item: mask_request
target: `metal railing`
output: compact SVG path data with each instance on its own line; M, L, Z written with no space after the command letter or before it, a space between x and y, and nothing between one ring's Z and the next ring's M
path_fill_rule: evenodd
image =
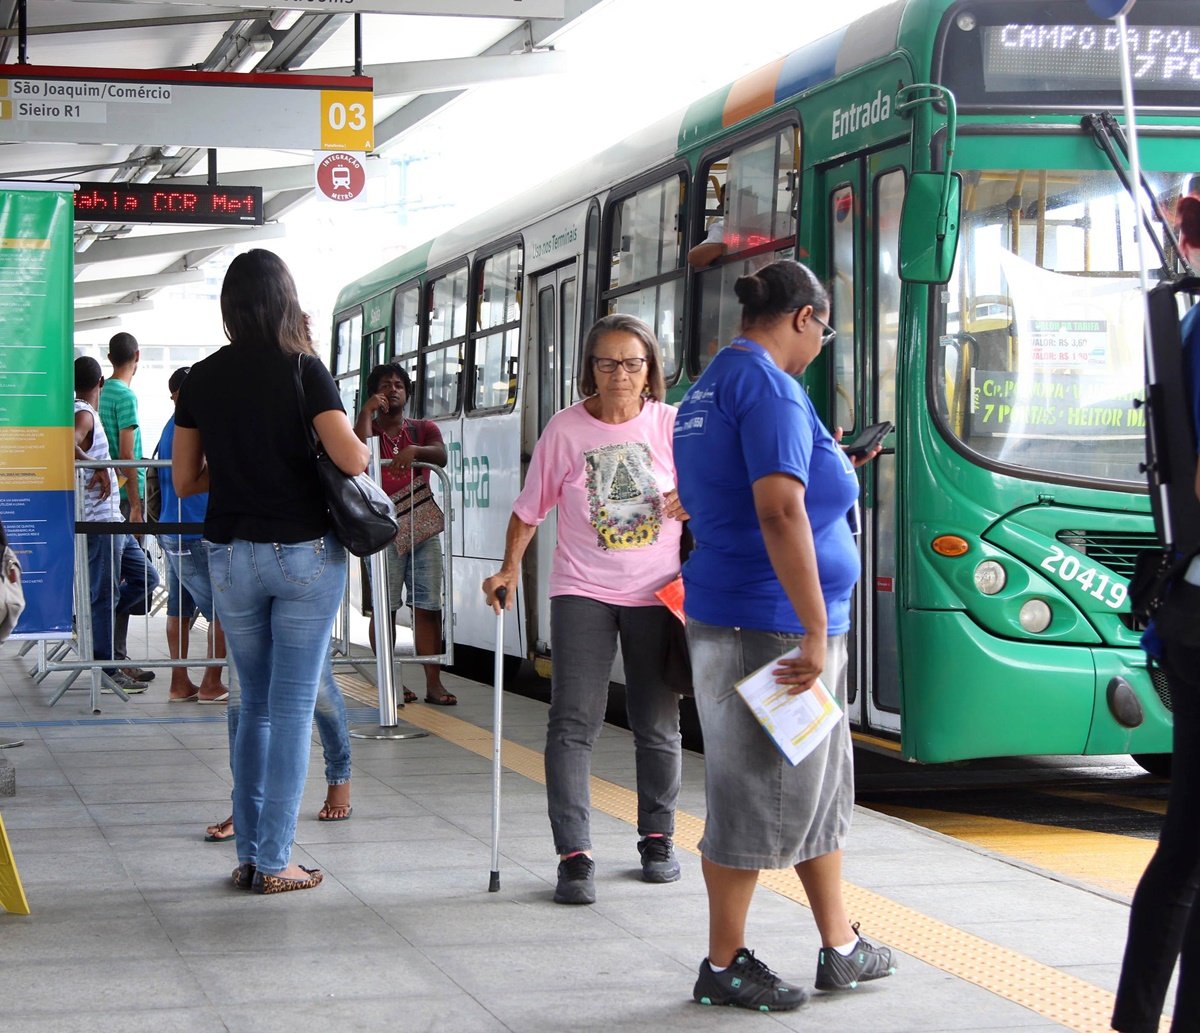
M90 675L90 702L93 713L100 713L100 694L107 690L126 703L131 697L104 670L125 667L156 669L229 667L228 659L207 657L175 659L149 655L150 619L161 611L166 601L166 577L154 591L146 593L139 606L147 648L145 656L107 659L95 658L88 535L109 535L110 562L120 564L115 544L125 535L147 535L147 563L156 555L161 559L156 569L165 572L167 561L156 541L159 535L202 534L204 525L179 521L84 521L87 477L96 469L113 469L117 461L76 460L76 500L75 571L73 586L76 631L72 640L27 640L19 653L23 656L36 647L35 663L31 673L38 684L56 672L69 675L48 702L55 706L83 673ZM409 734L388 734L398 726L396 712L404 706L396 700L396 664L409 663L450 665L454 663L452 635L448 635L450 601L453 597L453 558L451 532L454 516L450 478L443 468L425 463L412 463L414 470L430 470L440 479L445 528L441 537L443 571L440 605L444 647L441 653L420 655L415 652L397 655L391 621L392 603L384 551L370 557L372 606L378 629L374 662L366 654L355 655L350 633L351 609L350 578L334 626L332 661L335 667L350 667L369 677L371 666L379 693L379 737L408 738ZM170 476L170 459L120 460L120 467L156 468ZM381 469L392 461L380 459L378 437L368 440L371 455L369 471L378 482ZM113 589L109 627L113 627L118 593ZM108 653L115 653L111 636ZM372 733L354 732L362 738Z

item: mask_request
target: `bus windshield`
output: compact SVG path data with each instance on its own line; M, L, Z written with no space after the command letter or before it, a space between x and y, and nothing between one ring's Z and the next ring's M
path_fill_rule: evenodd
M1115 173L1108 170L976 170L964 171L962 226L954 276L942 293L932 358L935 404L947 430L965 446L986 459L1050 481L1121 482L1124 488L1145 485L1137 466L1144 458L1144 411L1133 404L1143 391L1143 302L1140 287L1133 201ZM1145 173L1165 212L1170 213L1192 179L1191 173ZM1147 247L1151 281L1161 276L1156 250Z

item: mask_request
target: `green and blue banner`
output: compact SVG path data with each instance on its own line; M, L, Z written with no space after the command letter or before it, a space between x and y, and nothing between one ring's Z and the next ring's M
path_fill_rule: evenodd
M13 638L69 638L72 632L74 549L73 349L73 202L71 188L48 184L19 184L0 187L0 519L21 565L26 608L14 630Z

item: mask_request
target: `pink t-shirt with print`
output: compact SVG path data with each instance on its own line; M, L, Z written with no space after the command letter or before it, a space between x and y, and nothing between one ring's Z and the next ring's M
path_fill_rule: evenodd
M550 419L534 450L524 487L512 510L526 524L537 525L557 505L557 539L549 588L549 595L579 595L618 605L635 606L662 605L653 593L678 576L681 523L666 516L663 493L676 487L671 439L676 411L671 405L647 400L637 418L620 424L607 424L588 414L582 402L561 411Z

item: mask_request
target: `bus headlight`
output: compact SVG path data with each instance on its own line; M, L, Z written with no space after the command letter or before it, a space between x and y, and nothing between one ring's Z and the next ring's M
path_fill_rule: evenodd
M1004 588L1007 579L1004 568L999 562L992 560L987 560L982 562L975 568L973 576L975 586L981 593L989 596L997 594Z
M1045 630L1050 624L1052 615L1049 605L1041 599L1032 599L1023 604L1019 612L1019 623L1024 630L1031 633L1039 633Z

